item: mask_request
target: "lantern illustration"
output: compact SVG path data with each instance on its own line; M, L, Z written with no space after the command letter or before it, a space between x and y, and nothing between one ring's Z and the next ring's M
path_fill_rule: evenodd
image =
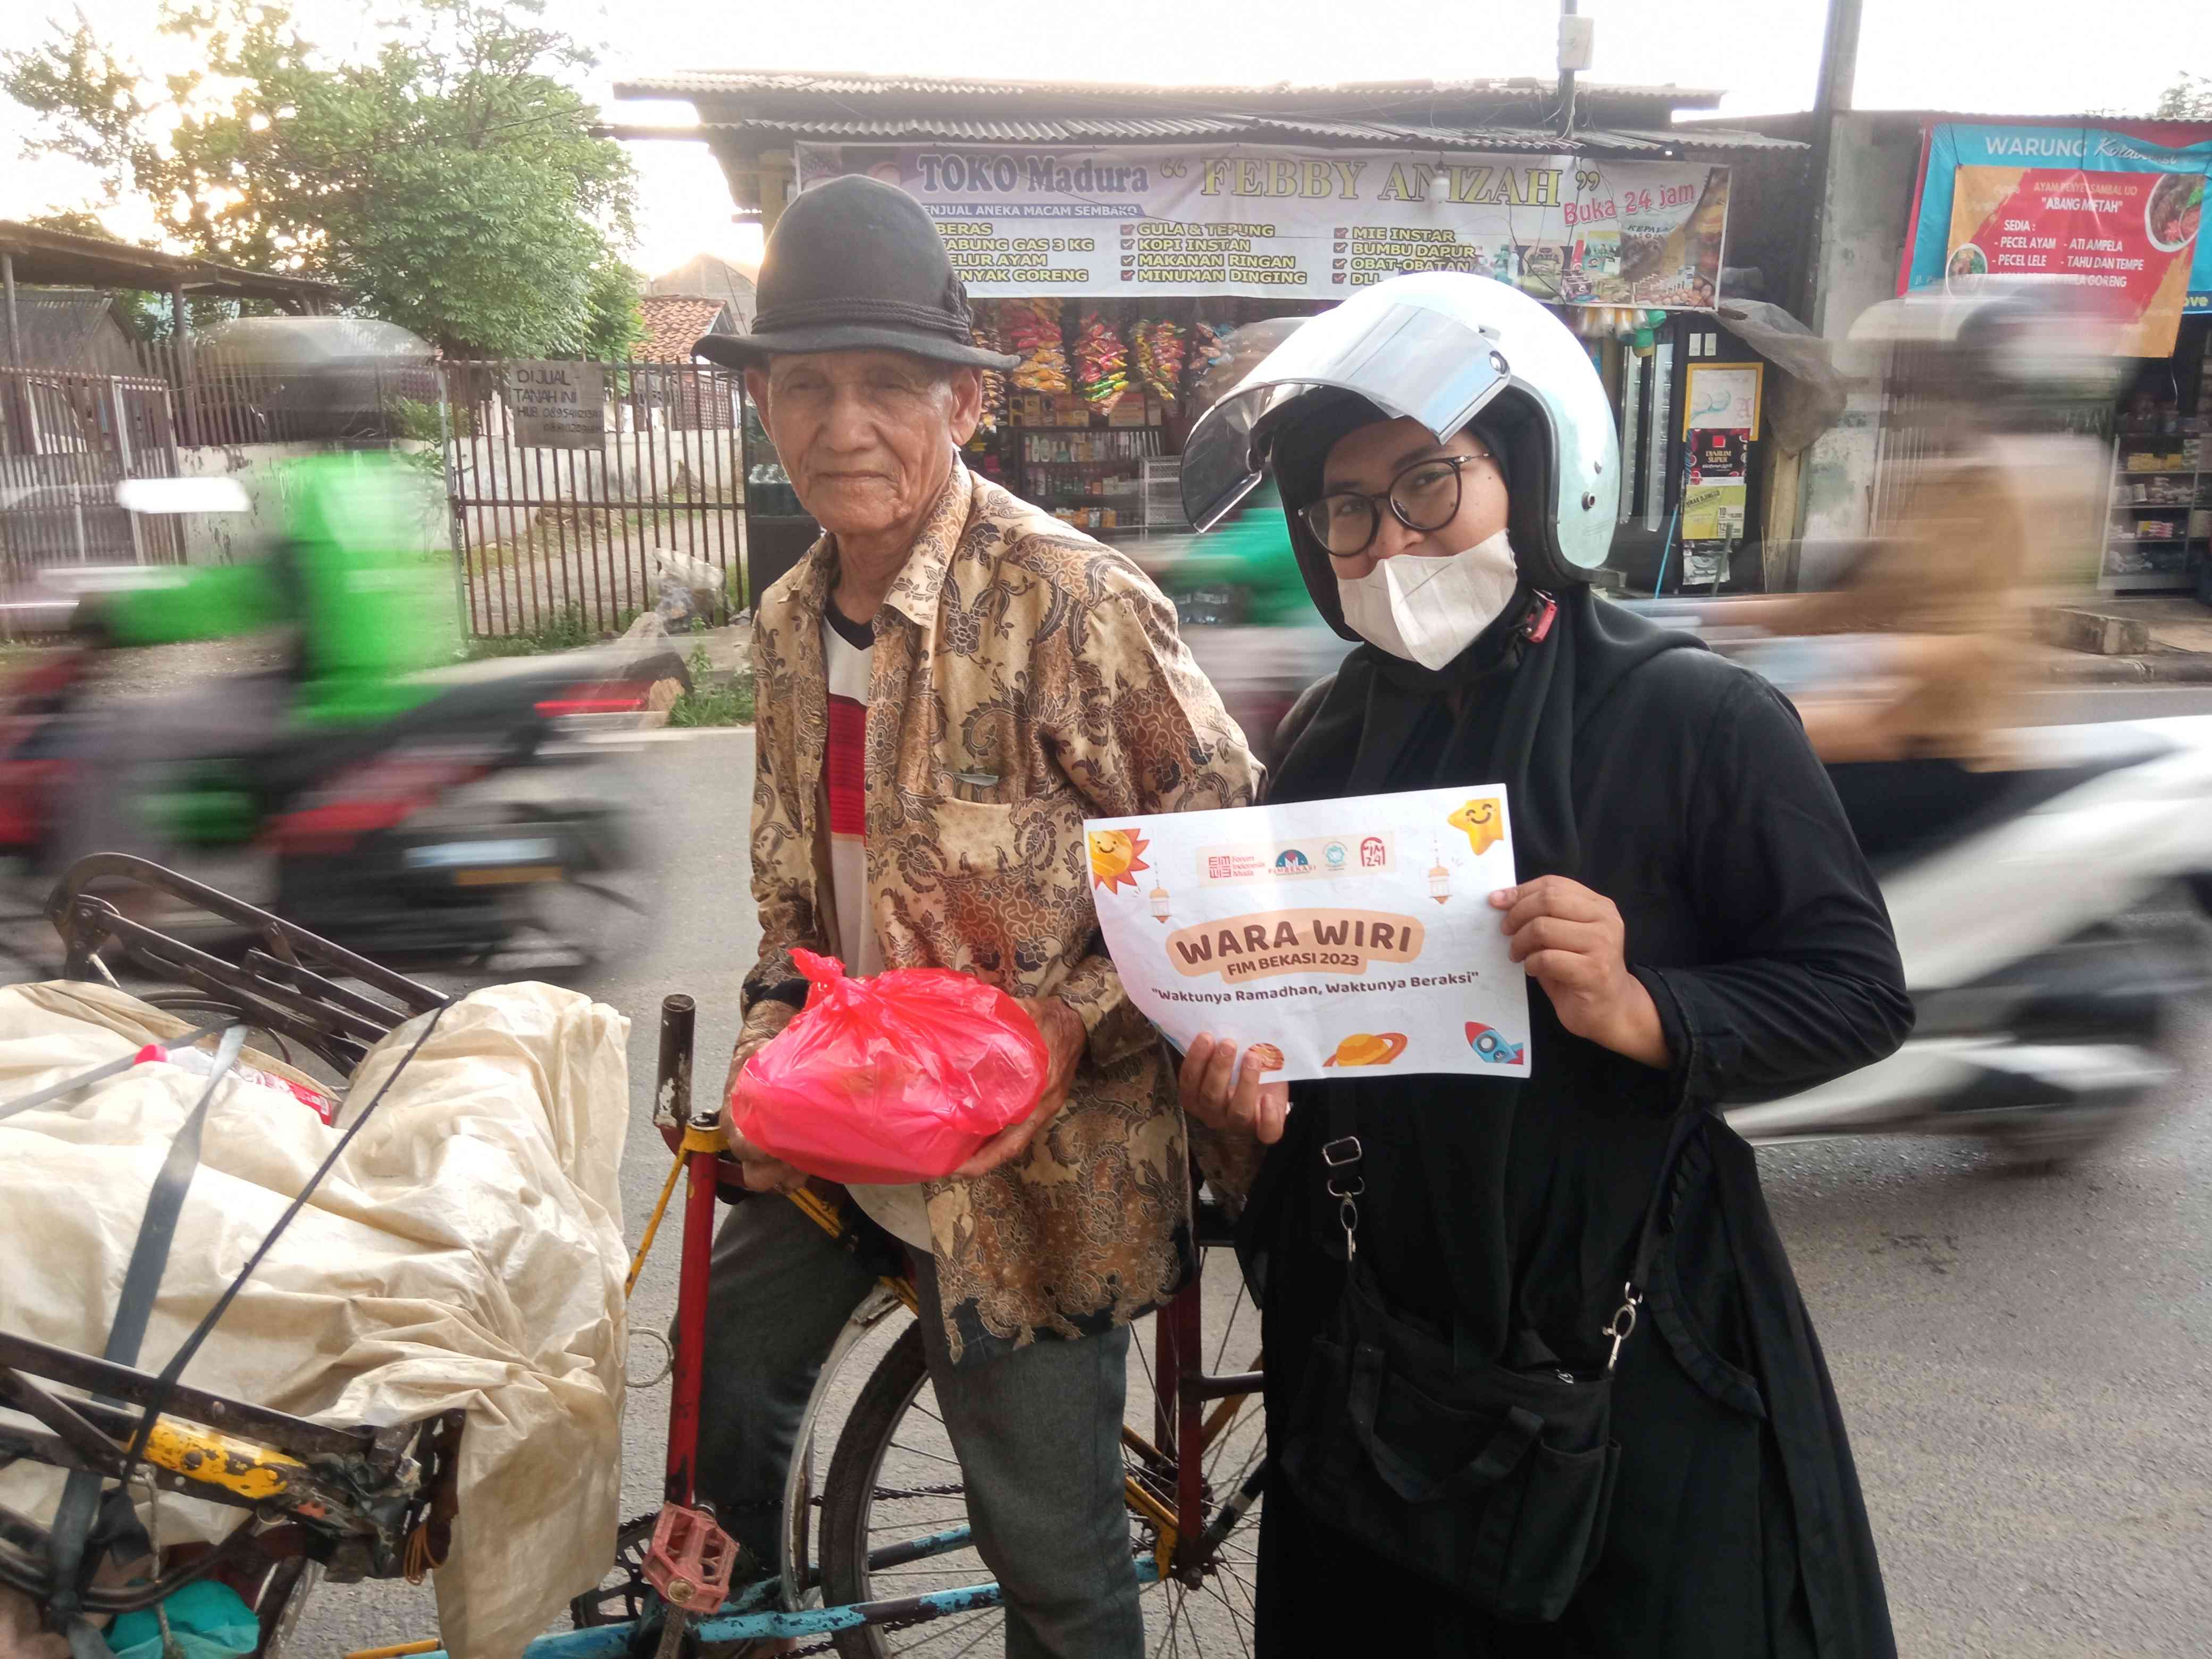
M1170 895L1164 886L1156 886L1150 893L1151 910L1155 919L1164 924L1170 919Z
M1440 904L1446 902L1449 896L1449 872L1440 862L1431 866L1428 873L1430 896Z

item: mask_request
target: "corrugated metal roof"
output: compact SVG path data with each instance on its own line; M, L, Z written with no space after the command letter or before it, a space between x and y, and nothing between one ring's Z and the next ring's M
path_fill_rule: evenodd
M1220 116L1133 119L1042 117L1029 120L990 120L919 115L869 119L817 120L764 117L731 121L708 121L687 129L654 129L616 125L605 130L614 136L686 137L716 132L748 133L764 138L839 143L921 142L954 143L1091 144L1221 139L1261 143L1298 143L1451 152L1578 153L1620 155L1721 150L1803 151L1804 144L1729 130L1657 129L1654 130L1581 129L1569 141L1544 128L1410 126L1395 123L1309 121L1279 116Z
M1165 103L1177 102L1352 105L1429 98L1548 97L1557 90L1553 81L1528 76L1458 81L1410 80L1332 84L1188 85L977 79L837 72L730 70L679 71L623 79L614 87L617 98L691 97L700 95L806 95L850 98L898 97L1018 99L1037 101L1103 98ZM1593 98L1644 101L1672 108L1713 107L1723 94L1714 89L1583 82L1577 89Z
M819 120L769 118L702 124L696 129L677 130L671 136L683 137L692 131L750 131L779 137L856 142L922 141L951 143L1045 144L1176 140L1242 135L1250 130L1250 121L1231 118L1191 118L1137 119L1039 118L1028 120L994 120L915 116L867 119Z
M1644 139L1623 139L1620 134L1597 130L1581 130L1568 142L1549 128L1526 126L1431 126L1378 122L1310 122L1279 117L1261 117L1243 123L1246 132L1262 137L1282 136L1333 143L1370 144L1392 148L1452 151L1509 151L1537 153L1595 149L1656 149L1661 147Z
M1747 130L1684 125L1656 130L1614 130L1610 136L1622 140L1644 142L1675 148L1733 149L1750 151L1804 152L1810 147L1803 142L1765 135Z

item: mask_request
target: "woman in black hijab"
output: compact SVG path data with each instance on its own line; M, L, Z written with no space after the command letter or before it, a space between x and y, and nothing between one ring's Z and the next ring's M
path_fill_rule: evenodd
M1267 1148L1241 1218L1240 1246L1264 1316L1271 1462L1260 1543L1260 1650L1274 1656L1389 1650L1412 1655L1629 1656L1642 1659L1867 1658L1895 1651L1875 1550L1832 1386L1746 1147L1715 1109L1816 1085L1892 1053L1911 1024L1900 965L1879 892L1789 704L1758 678L1595 598L1579 578L1604 558L1618 510L1618 446L1604 392L1582 346L1540 305L1482 278L1441 274L1395 279L1307 324L1201 422L1185 453L1185 494L1203 526L1272 463L1316 605L1358 649L1292 711L1270 799L1283 802L1499 781L1508 787L1519 884L1491 901L1531 981L1528 1079L1403 1075L1267 1086L1231 1044L1198 1038L1182 1067L1187 1113Z

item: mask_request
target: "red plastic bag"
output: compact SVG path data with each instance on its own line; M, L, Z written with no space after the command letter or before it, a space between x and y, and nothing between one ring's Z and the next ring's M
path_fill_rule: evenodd
M895 1184L950 1176L994 1135L1034 1110L1049 1074L1049 1054L1033 1020L1004 992L966 975L935 969L892 970L866 980L849 979L840 962L801 950L793 957L811 987L805 1006L781 1034L753 1055L732 1087L730 1104L736 1130L756 1147L807 1173L841 1182Z

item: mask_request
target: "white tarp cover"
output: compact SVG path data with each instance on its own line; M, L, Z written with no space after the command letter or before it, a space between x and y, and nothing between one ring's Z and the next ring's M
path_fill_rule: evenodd
M611 1559L618 1522L626 1267L617 1176L628 1124L626 1018L576 994L536 983L480 991L452 1006L350 1148L239 1297L185 1374L191 1384L322 1421L386 1425L463 1406L467 1413L453 1554L435 1576L443 1638L466 1659L510 1659L598 1578ZM0 1120L0 1328L89 1353L100 1353L149 1190L175 1133L205 1085L179 1066L141 1065L62 1105ZM139 1366L158 1371L301 1188L340 1133L275 1091L233 1082L216 1096ZM105 988L52 982L0 988L0 1104L188 1029L176 1018ZM367 1059L351 1084L340 1127L367 1104L421 1030L420 1019L403 1026ZM0 1470L0 1504L48 1517L62 1477L40 1465ZM162 1540L219 1537L238 1521L238 1510L165 1498Z

